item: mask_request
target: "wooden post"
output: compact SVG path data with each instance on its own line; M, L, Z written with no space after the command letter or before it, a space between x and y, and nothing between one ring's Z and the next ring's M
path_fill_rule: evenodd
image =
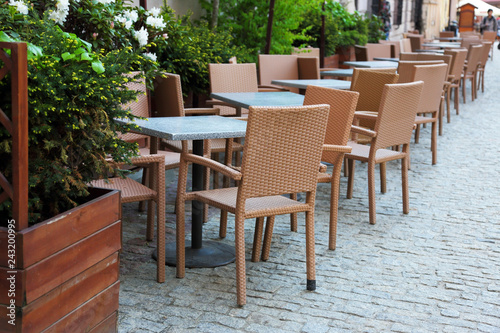
M325 2L323 2L322 7L321 23L320 40L320 68L324 68L325 54L325 16L324 12L325 8Z
M269 11L268 21L267 28L266 43L265 47L264 54L269 54L270 52L271 41L272 33L272 27L273 23L274 11L275 0L270 0Z

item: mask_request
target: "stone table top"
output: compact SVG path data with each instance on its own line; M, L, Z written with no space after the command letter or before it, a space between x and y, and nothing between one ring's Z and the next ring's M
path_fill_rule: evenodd
M423 43L422 46L427 47L449 48L461 48L461 44L457 42L432 42L428 43Z
M302 106L303 104L304 96L302 95L290 92L245 92L241 93L213 93L209 96L213 98L241 108L248 108L251 106Z
M326 76L345 77L352 77L353 73L353 69L338 69L340 70L322 71L321 70L320 75L322 76Z
M330 79L313 79L307 80L301 79L303 80L272 80L271 84L277 85L296 88L302 89L306 89L310 85L323 87L327 88L344 89L350 89L350 81Z
M361 68L394 68L398 66L398 63L393 61L344 61L343 65L356 67Z
M231 138L244 137L246 132L246 121L239 120L220 116L190 116L188 117L154 117L143 120L137 119L133 121L138 127L138 132L152 136L169 140L197 140L223 138ZM117 122L126 123L132 122L127 120L116 119Z

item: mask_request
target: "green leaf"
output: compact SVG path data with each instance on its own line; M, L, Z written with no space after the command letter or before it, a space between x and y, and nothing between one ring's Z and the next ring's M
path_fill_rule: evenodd
M86 52L85 52L81 54L81 60L88 60L88 61L92 60L92 57Z
M43 56L43 50L42 48L30 43L27 43L28 56L28 60L29 59L35 58Z
M0 42L14 42L17 40L15 40L5 33L4 31L0 31Z
M96 73L100 74L105 72L105 70L103 65L100 60L96 60L92 62L92 68Z
M88 52L91 52L92 46L92 44L88 42L81 39L80 40L82 43L86 48Z
M77 55L81 54L85 52L85 49L81 48L80 48L75 51L74 52L75 55Z
M75 54L71 54L68 52L66 52L61 55L61 56L64 61L65 61L75 58Z

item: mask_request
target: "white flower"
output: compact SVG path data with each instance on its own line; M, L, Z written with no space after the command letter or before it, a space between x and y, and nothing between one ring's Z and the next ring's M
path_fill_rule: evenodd
M51 11L49 15L49 18L53 20L57 23L61 25L63 25L66 19L68 13L65 11L61 11L57 10L55 11Z
M151 59L152 61L156 62L157 60L157 55L155 53L151 53L149 52L147 53L143 53L144 56Z
M67 0L58 0L57 4L56 5L58 11L69 11L69 1Z
M125 23L127 20L124 16L120 15L118 15L114 17L114 20L120 23Z
M138 40L139 44L141 47L147 45L149 35L147 30L143 27L141 27L141 29L137 31L134 31L134 37Z
M162 17L155 17L149 16L146 21L146 24L155 28L164 28L166 27L166 23L164 22Z
M125 27L126 29L130 29L132 26L133 22L128 20L125 22Z
M152 8L148 11L149 15L153 16L155 17L159 15L161 11L159 8L155 7Z
M28 13L28 6L22 1L13 1L11 0L9 4L11 6L15 6L17 10L17 12L22 13L20 14L27 15Z
M138 13L136 11L132 10L130 11L124 11L123 15L124 15L125 18L133 23L137 21L138 17Z

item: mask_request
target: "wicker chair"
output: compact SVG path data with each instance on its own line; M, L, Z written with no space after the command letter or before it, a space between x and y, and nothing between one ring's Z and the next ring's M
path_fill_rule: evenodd
M409 38L404 38L402 39L401 40L401 52L412 52L412 47L411 42Z
M440 31L439 33L439 37L444 38L448 38L453 37L455 36L455 32L453 31Z
M185 201L190 200L197 200L230 212L235 215L236 279L238 305L244 305L246 300L245 246L244 223L245 219L306 211L306 238L307 290L315 290L314 213L314 207L319 165L323 148L325 133L329 110L329 105L308 106L279 108L265 107L250 107L241 172L206 158L182 152L178 185L177 204L177 266L177 277L182 278L185 274ZM240 182L238 187L186 193L188 162L196 163L215 169ZM306 192L306 202L302 203L284 197L280 194Z
M401 51L401 41L395 41L383 40L379 40L379 43L383 44L387 44L391 45L391 57L394 58L399 58Z
M438 122L442 113L443 101L443 96L442 91L444 83L447 79L448 65L444 64L438 64L434 65L416 65L414 72L413 81L424 81L423 97L419 106L415 122L417 126L415 136L415 142L418 142L420 126L419 125L431 123L431 140L432 162L433 165L437 163L437 132ZM430 117L425 116L430 113Z
M416 52L416 50L418 50L423 49L422 45L424 41L424 36L421 34L408 34L407 37L410 41L411 44L411 48L412 52Z
M148 207L146 239L150 242L154 237L154 206L152 202L156 202L157 226L157 249L158 253L157 268L157 281L161 283L165 282L165 169L170 169L178 167L180 162L180 154L174 152L164 151L159 151L158 154L149 155L149 148L141 148L140 151L141 156L132 158L131 161L134 166L142 167L146 171L152 170L152 174L147 182L148 186L140 183L130 178L112 177L106 180L102 179L91 182L90 186L97 187L121 190L121 203L149 201ZM144 78L138 82L132 82L127 85L128 89L133 89L143 93L138 95L138 100L124 105L125 109L129 108L134 115L144 117L149 117L149 103ZM149 139L149 136L132 133L127 133L119 137L126 141L136 141L142 139ZM109 161L119 167L125 167L124 165ZM143 183L146 183L146 177L143 177Z
M443 54L452 56L452 62L448 80L451 84L448 86L447 99L447 103L448 107L447 112L447 122L450 122L450 107L449 109L450 102L450 98L452 89L454 89L454 105L457 116L459 113L459 90L461 78L462 73L467 55L467 49L457 49L455 50L445 50Z
M466 102L466 81L469 80L471 81L471 98L473 102L477 95L477 70L479 66L482 52L483 46L482 44L474 44L470 46L468 51L467 60L461 77L462 81L462 92L464 105Z
M484 77L485 67L489 57L490 50L492 47L492 42L490 41L484 41L482 42L483 46L483 50L481 55L480 60L479 66L477 70L478 74L478 81L477 88L478 90L480 85L481 86L481 90L484 94Z
M482 37L483 41L487 41L491 42L490 48L489 51L491 51L491 58L493 61L493 56L494 54L493 49L493 45L496 40L497 36L497 31L484 31Z
M355 45L355 56L357 61L373 61L375 57L379 57L390 58L391 56L391 47L389 44L375 43L368 43L363 46Z
M408 173L409 146L417 109L419 105L423 87L423 82L411 82L413 83L385 85L378 114L356 113L354 118L376 119L375 130L369 130L355 127L351 130L372 137L372 142L370 146L352 143L352 152L346 154L349 167L349 173L347 197L352 199L355 164L356 160L368 163L368 174L369 218L371 224L376 224L375 179L375 165L393 160L402 159L402 165L403 213L409 213ZM384 148L399 145L403 145L402 151L389 150Z
M441 64L445 62L441 60L430 60L420 61L414 60L410 61L406 60L400 60L399 63L397 71L399 75L399 78L398 83L405 83L412 82L413 80L414 70L414 66L417 65L426 65Z

